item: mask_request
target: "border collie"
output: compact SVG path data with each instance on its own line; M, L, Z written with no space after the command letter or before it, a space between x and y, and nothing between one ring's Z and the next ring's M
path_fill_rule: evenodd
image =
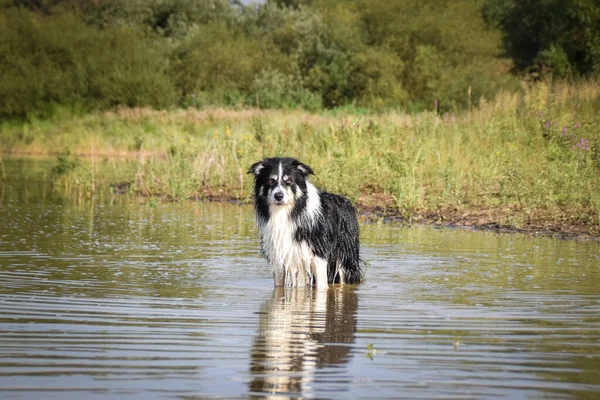
M350 201L346 198L317 189L308 179L308 175L315 174L310 167L293 158L267 158L252 165L248 172L254 175L255 186L254 193L254 201L257 226L260 233L262 250L273 272L275 286L313 286L326 289L328 284L335 283L357 284L363 280L363 272L359 255L359 227L355 210Z

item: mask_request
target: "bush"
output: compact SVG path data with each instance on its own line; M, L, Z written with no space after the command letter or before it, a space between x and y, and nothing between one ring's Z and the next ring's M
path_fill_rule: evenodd
M262 108L302 108L308 110L315 111L322 108L320 95L311 92L300 84L297 78L290 75L286 75L278 71L268 70L263 70L260 74L256 76L251 86L247 103L254 106Z
M256 75L265 65L269 65L269 54L262 48L258 42L233 31L223 23L215 23L199 27L178 44L173 51L171 65L169 72L183 98L187 99L203 92L242 92L247 93Z
M102 30L86 25L75 15L68 12L45 19L24 9L8 9L0 17L0 117L22 117L33 114L50 114L54 104L82 104L88 108L102 108L119 104L128 105L163 107L173 104L175 92L165 73L166 62L160 50L149 40L142 35L128 28L114 28Z
M600 17L600 9L592 0L564 1L566 12L553 1L526 0L519 2L500 0L459 0L453 1L417 0L394 1L380 0L272 0L249 4L224 0L108 0L89 2L78 0L12 0L0 4L0 118L53 114L57 108L103 109L120 105L140 107L217 106L301 107L309 110L347 106L416 111L435 107L445 112L477 105L480 99L492 99L500 90L514 90L519 80L510 74L513 61L503 57L502 40L517 68L552 72L555 77L600 73L598 35L594 29Z

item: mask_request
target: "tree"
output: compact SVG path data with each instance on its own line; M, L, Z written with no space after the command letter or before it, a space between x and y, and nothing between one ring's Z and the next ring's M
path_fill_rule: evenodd
M579 76L587 76L600 73L600 3L596 0L487 0L484 10L485 17L491 25L500 27L504 34L504 47L507 53L514 61L517 70L540 73L549 72L558 77Z

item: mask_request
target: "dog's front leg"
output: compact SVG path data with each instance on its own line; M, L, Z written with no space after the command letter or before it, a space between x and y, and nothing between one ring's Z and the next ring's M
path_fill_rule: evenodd
M315 279L315 285L317 289L328 289L327 268L327 261L319 257L314 257L311 264L312 270L313 275Z
M285 286L284 268L274 268L273 272L275 287L281 287Z

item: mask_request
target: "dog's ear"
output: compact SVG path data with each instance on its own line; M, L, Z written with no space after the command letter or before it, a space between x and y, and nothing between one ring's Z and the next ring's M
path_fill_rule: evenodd
M261 170L265 168L263 161L259 161L251 166L247 173L250 174L254 174L256 177L260 172Z
M310 175L314 175L314 173L312 169L307 165L296 160L291 164L304 176Z

